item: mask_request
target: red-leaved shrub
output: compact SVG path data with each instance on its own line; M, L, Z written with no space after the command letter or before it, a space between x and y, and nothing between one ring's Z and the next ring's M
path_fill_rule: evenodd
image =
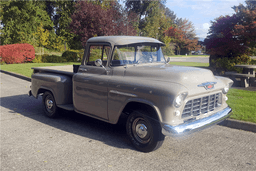
M29 44L13 44L9 45L6 45L0 46L0 56L2 57L2 61L6 63L6 64L21 63L32 61L35 57L35 51L33 46Z

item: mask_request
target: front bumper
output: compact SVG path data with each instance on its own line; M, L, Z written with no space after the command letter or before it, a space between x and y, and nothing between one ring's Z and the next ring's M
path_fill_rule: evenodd
M226 107L226 108L208 117L198 120L188 123L180 124L182 125L172 126L167 124L163 125L162 129L162 133L167 136L173 136L182 135L193 132L203 129L212 125L214 125L224 120L229 117L232 113L232 109L230 107Z

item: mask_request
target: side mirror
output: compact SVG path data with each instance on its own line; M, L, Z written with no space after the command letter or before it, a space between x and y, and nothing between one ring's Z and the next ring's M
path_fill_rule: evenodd
M166 63L169 63L170 61L170 57L168 57L166 61Z
M102 64L102 60L100 59L96 59L98 60L94 60L96 61L94 62L96 66L104 68L107 72L108 72L104 66Z
M101 59L97 59L96 61L95 59L95 65L98 66L102 66L102 60Z

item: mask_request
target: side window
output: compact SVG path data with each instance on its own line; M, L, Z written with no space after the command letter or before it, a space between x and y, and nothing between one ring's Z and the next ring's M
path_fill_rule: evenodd
M87 65L90 65L95 66L95 60L100 59L101 59L104 66L106 66L107 61L108 57L109 54L111 50L110 46L96 45L92 45L94 46L90 46L89 53L89 58L87 60Z

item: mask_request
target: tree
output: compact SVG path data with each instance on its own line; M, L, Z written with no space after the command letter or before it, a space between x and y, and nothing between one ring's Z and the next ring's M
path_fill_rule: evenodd
M126 0L125 3L125 9L128 13L131 12L135 13L138 17L138 30L143 30L145 27L146 18L150 15L152 11L152 7L153 7L157 4L163 4L167 1L163 0L157 0L153 1L149 0L136 0L138 1L130 0ZM158 7L160 6L158 5L157 5Z
M192 22L185 18L186 19L178 18L175 21L175 23L180 30L182 30L186 37L187 38L192 39L196 38L196 35L194 26Z
M114 29L114 27L117 25L112 21L113 15L109 9L105 10L102 10L102 6L88 2L81 1L76 4L76 9L74 13L71 17L72 21L70 25L70 29L71 29L73 33L80 37L81 37L81 41L84 47L85 45L87 40L91 37L97 36L110 35L115 34Z
M246 0L245 3L246 3L246 7L250 10L252 10L256 9L256 1L254 0Z
M41 1L41 3L45 4L45 9L47 13L52 21L54 25L54 31L50 31L50 35L49 40L50 38L50 43L48 44L48 48L50 48L58 50L63 49L68 44L69 47L73 49L81 49L82 47L81 43L79 38L75 37L76 35L70 31L69 26L70 22L71 24L71 16L74 12L75 8L74 5L77 3L73 0L65 1L61 1L53 0L51 1Z
M148 16L143 19L143 27L141 31L142 31L144 37L145 36L152 37L158 39L162 41L164 41L164 31L170 27L172 22L171 22L170 18L166 17L163 10L161 10L163 5L158 1L151 1L148 5L146 11Z
M84 47L86 42L89 38L97 36L122 35L135 35L136 31L133 26L132 15L122 16L122 14L119 10L118 5L113 0L108 7L89 2L79 1L75 7L76 9L74 13L71 17L72 21L70 24L70 28L75 35L80 38L81 41Z
M53 24L49 16L45 10L45 4L38 1L12 1L8 2L1 2L2 7L2 11L1 16L3 27L3 44L26 43L34 43L33 39L35 39L33 35L37 30L37 28L40 24L42 21L43 26L48 29L52 29Z
M169 27L171 28L167 28L169 29L165 31L165 35L166 37L170 37L170 42L175 43L175 46L178 54L180 54L181 47L182 48L184 48L183 45L184 40L182 30L181 30L178 28L174 26Z
M158 1L153 1L153 2L149 4L148 8L150 9L150 13L148 9L148 15L145 19L145 26L142 31L145 33L144 35L155 38L157 39L159 35L158 36L160 28L161 30L160 23L161 14L160 11Z
M198 38L194 36L196 36L196 34L194 32L194 28L192 23L186 19L180 19L179 22L180 22L179 25L172 26L165 31L165 35L169 37L171 37L171 42L175 44L178 55L182 49L185 49L187 54L190 51L195 50L195 51L199 49L200 47L200 45L198 45Z
M256 32L256 10L251 10L247 8L242 5L238 5L240 6L234 7L236 13L231 16L222 16L216 19L212 22L212 26L210 27L209 36L205 39L205 43L207 48L208 53L217 57L230 57L230 58L238 56L245 54L250 55L250 48L255 48Z
M174 13L168 8L165 5L166 0L158 0L154 1L148 0L142 0L138 1L126 0L125 6L125 10L129 13L134 12L137 17L138 18L136 27L138 32L139 32L139 35L151 37L158 39L166 44L166 47L163 47L163 52L164 50L165 55L172 55L173 53L173 46L169 46L169 45L171 38L165 35L165 31L170 27L174 25L174 21L173 21L176 17Z
M236 12L236 17L239 18L239 19L235 26L234 27L234 31L232 32L237 39L243 44L243 48L247 50L248 54L252 53L253 50L256 49L256 5L255 0L253 5L252 3L251 5L252 1L248 1L251 2L249 3L246 1L249 6L245 7L241 4L238 6L233 8Z
M117 33L115 34L120 35L136 35L138 30L136 29L138 26L138 16L133 12L129 12L125 11L123 7L117 1L111 3L111 9L113 10L114 16L113 14L113 19L117 25L116 29Z
M174 12L175 11L173 11L167 7L162 3L160 3L160 10L164 12L165 17L169 19L168 21L172 24L174 24L176 20L177 16L176 15Z
M239 64L250 61L248 55L252 55L255 51L256 47L256 14L255 3L252 3L252 1L246 1L247 6L243 6L241 3L239 6L234 6L235 13L231 16L222 16L212 21L212 25L208 34L209 34L205 40L206 48L210 56L209 62L211 67L217 67L216 63L217 59L219 61L226 59L233 61L232 63L236 64L239 63Z
M126 10L130 12L131 11L133 12L139 16L139 20L140 20L143 18L141 17L147 14L147 9L150 3L150 1L140 1L126 0L125 4L126 8Z
M209 54L219 57L223 56L230 57L238 55L240 53L244 53L244 46L241 45L242 42L235 36L234 35L234 27L238 21L238 19L235 14L231 16L222 16L216 19L212 22L212 26L210 28L209 34L205 40L206 47Z
M59 37L58 40L62 40L63 42L62 41L63 45L66 41L70 48L75 49L81 49L82 47L79 37L76 36L71 30L69 26L72 20L71 17L73 14L75 10L75 4L77 4L73 1L57 1L55 5L56 11L56 15L54 15L53 19L57 37Z
M48 45L49 43L49 32L48 30L43 28L43 24L42 23L38 26L37 31L36 33L33 33L33 36L34 34L37 40L37 44L36 45L40 47L44 47ZM43 55L44 53L44 48L43 50ZM41 49L40 54L42 51Z
M43 28L43 24L41 23L39 27L38 25L37 32L35 34L37 38L38 41L38 45L41 47L42 46L47 46L49 42L48 40L49 38L49 31Z

